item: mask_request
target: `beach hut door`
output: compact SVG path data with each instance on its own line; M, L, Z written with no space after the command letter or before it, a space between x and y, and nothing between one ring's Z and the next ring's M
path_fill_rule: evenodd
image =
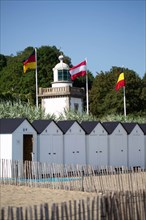
M32 161L32 157L33 147L33 135L23 135L23 161L27 161L25 160L29 161Z

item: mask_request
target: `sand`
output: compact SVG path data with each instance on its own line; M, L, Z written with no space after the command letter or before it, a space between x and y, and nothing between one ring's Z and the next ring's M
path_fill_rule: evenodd
M93 197L98 195L96 193L92 193L77 191L56 190L45 188L29 187L25 186L5 185L0 185L0 207L6 207L10 206L17 207L25 207L47 203L50 205L54 203L59 203L71 200L76 200L85 199L88 197Z

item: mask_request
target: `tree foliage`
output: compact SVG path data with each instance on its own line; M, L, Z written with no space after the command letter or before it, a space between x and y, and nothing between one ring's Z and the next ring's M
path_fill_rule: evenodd
M145 84L146 82L144 77L143 81L133 70L118 68L120 67L114 67L108 72L102 72L96 75L92 88L90 92L90 111L91 111L93 115L100 116L111 114L123 114L124 103L123 100L123 88L121 88L117 91L115 90L115 86L117 82L118 77L121 72L124 71L125 78L126 84L126 106L127 114L143 114L143 116L146 112L146 105L144 105L146 96L145 95Z

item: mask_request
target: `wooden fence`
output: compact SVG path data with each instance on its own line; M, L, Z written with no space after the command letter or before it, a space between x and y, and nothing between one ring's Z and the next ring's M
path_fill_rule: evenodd
M135 191L146 190L146 171L139 168L135 169L128 170L127 168L123 167L97 167L76 165L71 165L53 164L36 162L24 161L26 162L20 161L0 160L0 184L5 184L22 185L34 187L44 187L54 189L77 190L81 191L92 192L101 192L103 193L109 191L130 191L134 192Z
M128 192L128 191L124 193L120 192L108 193L99 195L91 199L87 197L87 200L71 201L58 204L53 204L50 208L47 203L39 206L27 207L13 207L1 208L0 215L0 220L59 220L146 220L146 191L136 192Z

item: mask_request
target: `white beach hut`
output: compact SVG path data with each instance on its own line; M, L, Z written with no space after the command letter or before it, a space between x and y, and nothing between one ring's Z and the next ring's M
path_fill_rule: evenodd
M34 120L32 123L32 124L37 131L38 133L38 161L42 162L53 163L63 164L63 133L54 120Z
M37 159L37 133L36 131L30 122L25 118L2 118L4 119L0 119L0 150L1 170L0 168L1 173L0 175L7 176L7 175L7 174L3 172L4 170L4 166L10 166L11 166L11 162L12 161L36 161ZM11 171L9 172L8 176L11 177ZM7 160L7 165L3 162ZM5 169L9 170L8 167Z
M79 123L75 120L65 120L63 121L58 121L57 123L61 130L63 131L64 135L64 164L77 164L84 165L86 164L85 147L85 132L84 130Z
M0 119L0 159L18 160L22 161L29 160L27 161L37 160L37 133L33 126L32 125L27 119L23 118L6 118L8 119L3 118L5 119Z
M109 138L108 144L109 148L109 165L112 166L118 167L125 166L127 167L128 163L127 159L128 155L127 146L127 133L126 131L120 122L103 122L102 124L103 126L106 130L108 132Z
M83 121L81 124L81 125L84 129L86 132L86 156L87 164L92 165L93 167L97 166L95 167L107 166L108 164L108 134L107 132L100 122L94 121Z
M122 123L124 127L127 131L128 135L128 166L129 168L134 167L138 167L145 168L146 152L145 136L144 133L144 128L143 124L141 127L139 124L135 123Z

